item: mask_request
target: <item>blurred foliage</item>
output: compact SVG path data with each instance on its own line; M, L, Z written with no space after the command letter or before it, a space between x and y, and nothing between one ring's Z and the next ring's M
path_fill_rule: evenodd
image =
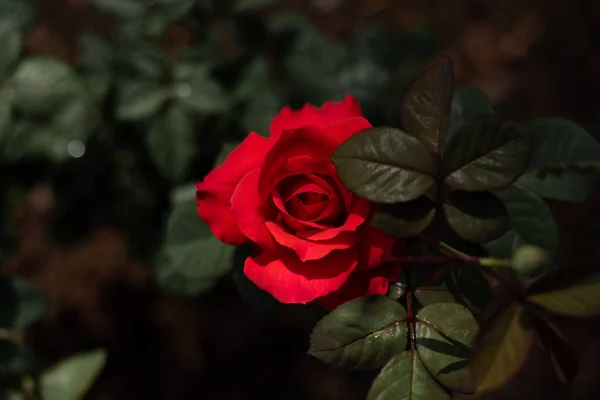
M343 41L329 37L300 13L285 11L263 13L263 9L278 5L278 1L221 2L208 0L90 0L97 13L116 20L116 29L103 34L91 30L78 37L78 55L74 63L25 51L24 42L36 24L36 3L22 0L3 0L0 5L0 201L1 207L0 260L7 260L19 242L12 213L36 183L50 183L52 192L40 206L59 205L51 220L52 235L60 245L72 246L82 242L94 227L111 225L125 233L136 256L154 262L159 286L170 294L193 296L206 292L231 270L234 259L240 261L241 253L219 242L195 215L193 182L198 181L252 130L267 136L271 118L285 105L296 107L308 102L316 104L353 94L362 104L365 115L375 124L398 124L397 108L407 86L440 47L435 34L427 25L403 37L376 26L359 27ZM43 373L35 357L16 333L44 317L47 299L21 279L5 277L0 282L3 286L0 307L1 327L10 331L2 346L3 385L26 394L35 392L45 399L79 398L92 382L105 358L95 353L64 362ZM232 276L241 294L251 303L273 304L273 300L250 283L237 269ZM170 29L174 26L188 33L193 41L182 46L164 45ZM198 268L209 261L213 269Z

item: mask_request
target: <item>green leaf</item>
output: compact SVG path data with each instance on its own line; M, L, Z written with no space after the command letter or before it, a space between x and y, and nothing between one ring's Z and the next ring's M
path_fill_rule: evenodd
M107 40L100 36L89 33L81 35L80 42L80 63L86 71L97 74L103 74L107 75L112 73L115 60L115 51L112 45Z
M21 52L23 38L21 32L13 25L4 20L0 19L0 79L4 80L7 76L10 69L18 59Z
M0 375L4 376L9 375L18 376L30 373L34 370L36 361L38 361L34 352L30 347L22 344L16 343L6 340L0 340Z
M595 162L600 160L600 145L596 139L580 126L568 120L559 118L543 118L535 121L531 126L533 149L527 170L535 170L544 167L560 167L566 165L583 163L588 162Z
M270 126L273 119L281 110L284 105L284 102L279 94L273 91L269 91L265 92L261 92L261 96L254 96L249 102L241 120L241 125L245 132L255 132L264 136L268 136Z
M143 1L137 0L91 0L92 4L99 10L113 15L120 18L127 19L138 18L144 15L147 6Z
M36 11L31 1L17 0L2 0L0 3L0 20L6 21L13 26L18 28L23 31L30 27L34 23Z
M46 157L54 162L59 163L72 156L70 153L73 146L81 148L84 144L78 138L73 139L69 137L70 132L65 131L56 126L52 123L46 124L41 124L26 120L21 120L14 124L6 138L3 157L12 162L18 161L23 158L34 157ZM75 153L81 152L80 150L76 150Z
M516 181L515 185L526 188L543 197L563 201L584 202L594 185L595 176L600 162L600 144L588 132L578 125L570 121L559 118L543 118L535 121L531 127L533 138L533 152L525 174Z
M375 202L386 203L406 202L418 198L434 185L435 170L433 160L427 151L417 139L398 129L384 127L367 129L354 135L347 140L337 149L332 158L335 164L340 178L349 189L359 196Z
M202 69L200 69L191 75L188 80L178 83L174 91L178 97L180 102L191 109L202 114L219 112L227 109L228 105L228 99L226 93L221 86Z
M30 57L23 60L19 65L9 84L14 93L14 105L22 112L30 116L49 116L62 108L71 100L84 91L82 82L72 69L67 65L54 59L37 57Z
M100 120L100 114L98 105L93 97L87 94L85 94L73 100L69 103L55 116L53 121L54 125L61 135L71 140L86 141L93 130L97 128Z
M501 201L496 197L488 192L475 192L455 191L450 193L444 205L444 209L447 221L450 226L457 234L463 238L473 242L485 242L496 239L506 232L510 227L507 217L507 213Z
M416 345L420 358L427 369L436 380L449 389L463 393L472 393L474 389L474 384L466 361L471 347L474 342L479 330L479 325L467 307L454 303L436 303L425 307L417 313L416 331Z
M500 315L492 321L490 325L481 335L474 347L476 350L471 361L471 372L475 380L477 392L494 389L504 384L519 371L527 359L533 343L534 333L531 323L522 306L513 304Z
M551 312L565 316L576 317L590 317L600 314L600 274L595 274L575 282L570 282L569 278L562 280L562 285L545 291L531 290L528 295L528 301L542 307Z
M14 389L8 388L0 388L0 399L3 400L27 400L21 392Z
M165 56L161 49L156 46L150 44L134 41L131 44L132 49L127 46L120 51L126 52L120 56L125 57L133 71L135 78L140 79L147 80L158 83L163 77L165 70Z
M294 44L285 50L290 53L285 60L285 67L291 77L308 101L315 104L331 99L331 95L339 84L338 73L348 64L349 51L347 47L342 44L332 40L323 34L316 26L310 25L301 26ZM299 21L286 21L294 23Z
M175 21L180 19L186 16L191 11L195 4L197 0L160 0L159 2L161 5L164 13L170 20Z
M406 94L400 111L404 129L411 135L419 139L429 151L441 153L445 134L447 130L452 101L453 85L453 69L451 59L444 56L427 70L413 83Z
M493 108L490 99L482 92L478 89L469 86L465 86L456 89L453 95L448 131L445 140L446 146L454 135L465 123L485 116L489 116L494 114Z
M442 389L431 376L424 366L417 352L413 351L404 351L393 358L386 364L374 380L366 400L397 400L401 399L420 400L450 400L451 396Z
M460 129L456 133L449 142L443 157L446 184L452 188L470 191L482 191L505 187L515 180L524 170L528 162L531 149L531 141L527 130L517 122L506 121L493 117L484 117L467 123Z
M406 310L397 302L386 296L369 296L350 301L337 308L318 322L312 333L308 353L333 366L352 369L361 368L380 368L389 361L391 357L405 349L407 342Z
M252 11L260 9L278 4L281 0L238 0L235 8L237 12L238 11L242 12Z
M281 91L271 80L267 60L264 58L258 58L248 65L242 76L233 96L237 100L247 102L245 111L241 121L242 128L247 132L256 132L262 135L268 135L271 122L273 118L282 108L286 104L285 97ZM256 93L262 93L258 97Z
M103 349L76 355L60 362L51 368L43 372L40 378L40 392L44 400L78 400L82 399L92 386L94 382L104 367L106 362L107 354Z
M393 204L383 204L379 205L371 221L372 226L384 231L389 235L398 238L402 238L415 236L427 228L432 222L435 212L433 202L424 195L414 200L405 203Z
M119 88L117 109L116 111L118 120L135 121L149 118L158 111L160 107L164 104L171 94L168 89L155 83L144 81L129 81L121 84Z
M0 277L0 329L21 329L27 327L41 319L44 315L47 309L49 300L46 295L20 277Z
M440 271L437 267L434 269L430 268L415 268L411 270L410 286L412 287L416 298L422 306L426 306L437 303L444 302L457 303L467 307L478 317L491 301L492 297L492 291L489 283L479 270L472 268L463 267L449 273L441 283L436 286L426 286L433 275Z
M168 220L166 232L166 241L163 253L164 258L157 267L157 279L161 288L170 293L188 296L197 296L209 290L225 275L230 272L233 266L235 247L223 243L213 236L207 224L200 219L196 210L195 187L191 184L175 191L173 201L173 208Z
M565 168L558 170L532 171L526 172L515 181L514 185L528 190L543 198L566 202L584 202L595 186L596 167L592 165L579 168L575 167Z
M514 232L509 232L504 236L498 239L496 243L492 242L488 247L498 253L508 254L512 255L517 248L526 244L538 246L548 251L552 258L558 250L559 240L558 229L551 211L546 203L536 195L527 190L514 187L509 187L504 189L493 192L503 203L508 213L511 226Z
M148 132L146 137L150 155L161 174L173 181L180 181L185 175L195 154L194 139L194 127L191 118L187 112L176 106L172 106L164 115L158 117L151 128Z
M489 282L479 269L466 267L465 268L461 268L453 275L457 290L461 295L464 301L464 304L473 312L480 315L492 301L493 294L491 286Z
M0 149L7 137L9 137L13 122L12 111L10 106L4 102L0 101Z

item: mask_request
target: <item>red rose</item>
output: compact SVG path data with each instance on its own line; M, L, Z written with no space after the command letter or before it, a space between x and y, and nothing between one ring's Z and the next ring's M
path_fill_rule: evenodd
M369 294L386 294L389 279L397 279L400 265L390 265L380 268L390 257L396 240L367 224L374 208L372 203L353 194L343 186L336 173L335 167L330 158L339 145L354 134L372 126L362 116L359 104L350 96L340 103L327 102L320 109L307 105L297 112L286 107L272 121L269 138L252 133L229 155L223 165L210 172L203 181L196 185L199 216L208 223L213 233L222 241L234 245L240 245L251 242L257 247L257 255L245 261L244 272L251 281L283 303L304 303L315 301L330 309L348 300Z

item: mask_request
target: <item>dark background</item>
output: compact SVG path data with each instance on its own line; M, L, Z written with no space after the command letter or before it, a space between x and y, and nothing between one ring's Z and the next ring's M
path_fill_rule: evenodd
M4 176L18 173L28 177L31 189L24 198L8 210L17 230L14 254L2 264L2 272L26 277L49 294L53 304L45 321L28 334L28 338L47 364L84 349L102 346L109 350L108 364L87 399L264 399L359 400L365 398L372 375L334 371L305 354L314 311L303 307L286 308L285 312L262 313L243 305L230 279L223 280L211 293L198 299L183 299L159 293L149 263L149 253L161 231L166 200L159 195L155 206L140 216L127 194L119 194L113 187L111 170L102 161L113 149L99 148L86 164L53 166L42 162L21 163L16 170L3 171ZM496 101L508 100L505 112L524 122L543 116L564 116L586 127L597 139L600 135L600 2L592 0L383 0L325 1L291 0L265 14L287 9L308 15L329 37L342 41L360 25L376 23L399 37L427 23L436 26L443 47L453 56L458 84L477 86ZM600 321L575 322L564 321L583 357L574 385L567 389L555 381L544 359L533 354L530 365L499 393L472 398L501 399L595 399L600 388ZM51 55L73 63L77 60L77 38L83 31L111 32L116 22L90 9L86 0L40 0L38 24L26 40L27 53ZM600 262L598 241L600 194L596 191L585 205L552 204L561 232L563 261ZM194 32L181 26L171 26L163 42L164 49L183 47L195 39ZM209 169L216 154L210 154L198 162L196 176L199 180ZM235 60L238 45L224 33L226 52ZM118 146L136 149L136 141L125 131ZM158 193L166 184L158 178L149 178L149 183ZM210 21L219 31L221 20Z

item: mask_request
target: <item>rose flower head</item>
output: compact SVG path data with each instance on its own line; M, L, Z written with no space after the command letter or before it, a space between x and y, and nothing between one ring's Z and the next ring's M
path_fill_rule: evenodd
M327 102L320 108L308 105L295 112L286 106L272 121L268 138L252 132L229 155L223 164L209 173L202 182L196 184L198 213L220 240L231 245L254 244L255 254L245 260L244 273L256 285L283 303L302 303L315 302L329 309L352 299L370 294L386 294L389 281L395 281L399 275L400 264L388 262L394 247L403 251L405 244L368 225L374 210L374 204L351 193L341 182L330 158L338 147L351 136L372 126L363 116L356 100L348 95L342 102Z

